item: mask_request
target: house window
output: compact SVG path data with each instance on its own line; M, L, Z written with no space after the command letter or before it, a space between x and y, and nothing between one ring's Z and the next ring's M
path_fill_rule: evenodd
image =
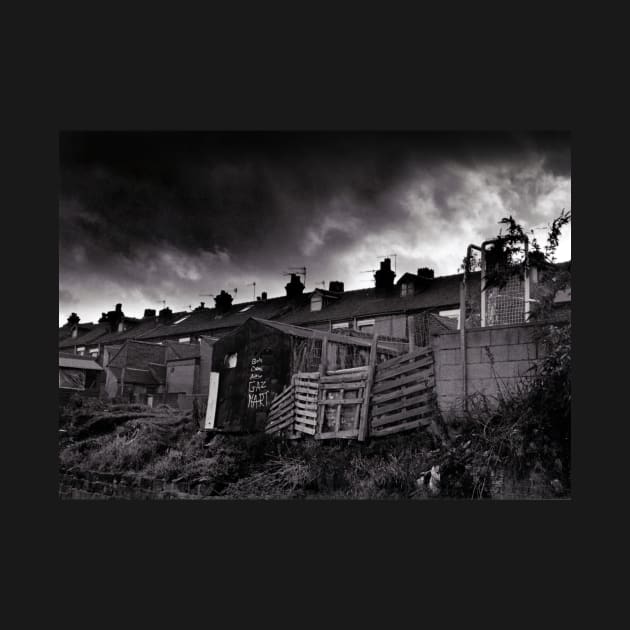
M84 355L85 353L85 347L77 347L76 352L80 355Z
M123 322L119 322L118 327L118 332L123 332L124 330L124 324Z
M180 343L190 343L190 337L182 337L184 338L179 338L178 341Z
M349 327L349 322L338 322L340 323L336 323L332 324L332 328L333 330L338 329L348 329Z
M311 311L318 311L322 310L323 302L323 298L320 294L316 294L311 297L310 306L311 304Z
M375 319L367 319L363 320L357 320L357 328L360 332L369 333L373 333L375 326Z
M401 297L410 296L414 295L414 290L413 283L402 283L401 286Z
M90 356L93 358L97 358L99 355L99 350L98 348L94 348L89 350Z
M237 353L233 353L233 354L226 355L224 362L225 366L229 368L235 368L237 364Z

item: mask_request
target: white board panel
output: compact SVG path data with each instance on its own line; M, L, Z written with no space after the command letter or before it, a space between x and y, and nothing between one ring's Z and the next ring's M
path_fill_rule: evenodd
M218 393L219 373L217 372L210 372L209 394L205 420L205 429L214 429Z

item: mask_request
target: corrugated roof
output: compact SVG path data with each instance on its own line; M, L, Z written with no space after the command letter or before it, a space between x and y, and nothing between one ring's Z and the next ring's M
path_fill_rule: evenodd
M77 355L71 356L64 354L59 354L59 367L76 369L95 370L102 371L102 367L92 359L86 357L82 357Z

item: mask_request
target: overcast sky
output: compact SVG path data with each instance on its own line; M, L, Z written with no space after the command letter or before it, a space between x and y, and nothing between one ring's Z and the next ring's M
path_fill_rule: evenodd
M569 134L561 133L307 133L207 133L203 132L109 133L63 132L60 136L61 188L59 202L59 324L64 324L70 312L77 312L83 322L94 321L120 301L127 316L141 316L145 308L161 308L163 299L174 311L196 306L201 299L213 306L212 298L199 296L237 289L235 302L252 299L254 281L257 295L266 290L270 297L282 295L288 278L282 274L292 267L307 266L307 291L335 279L345 282L346 290L373 286L372 272L384 255L397 253L397 276L427 265L438 275L456 274L468 244L480 242L499 233L498 220L511 214L527 228L543 228L564 209L571 209L571 159ZM570 227L561 236L558 261L571 258ZM535 232L544 239L544 229Z

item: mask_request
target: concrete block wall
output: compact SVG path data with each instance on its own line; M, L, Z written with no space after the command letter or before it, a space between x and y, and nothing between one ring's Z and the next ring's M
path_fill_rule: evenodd
M526 379L532 376L532 368L544 355L544 348L535 341L534 334L540 324L523 324L467 329L466 334L468 395L478 392L486 394L491 398L513 387L522 379ZM460 331L451 331L432 336L432 345L434 350L437 398L440 409L445 416L462 410L463 400L463 375L460 344Z

